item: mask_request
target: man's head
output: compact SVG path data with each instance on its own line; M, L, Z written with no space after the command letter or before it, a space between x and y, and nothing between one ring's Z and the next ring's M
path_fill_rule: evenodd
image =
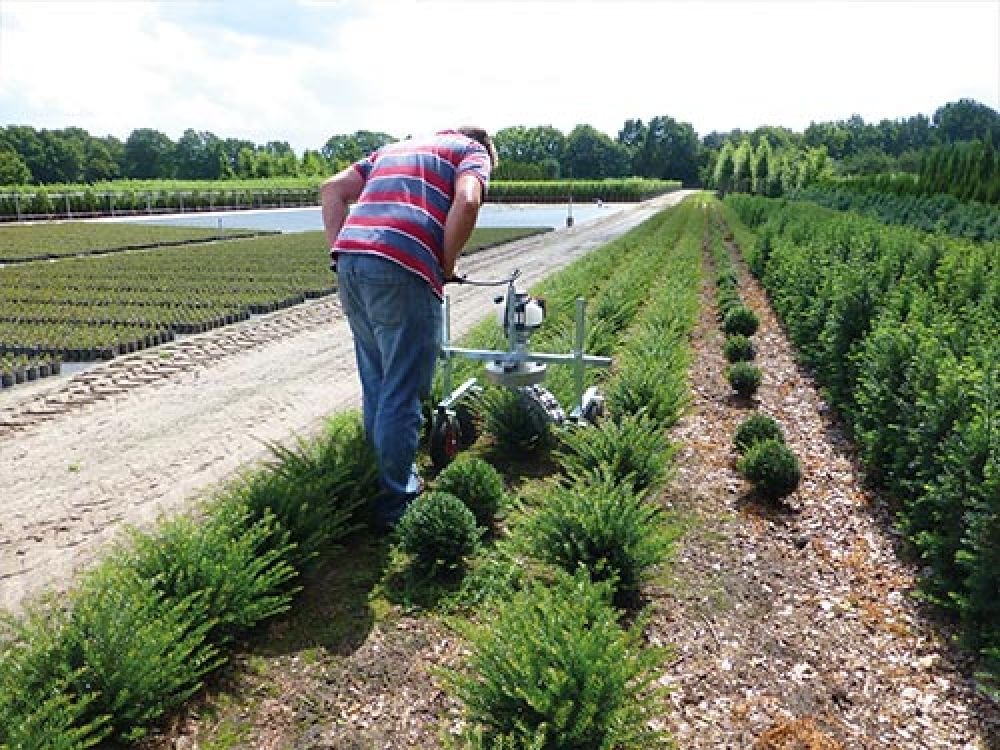
M456 129L458 132L479 143L486 149L490 157L491 163L491 167L495 168L498 162L497 152L491 138L485 129L474 126L463 126Z

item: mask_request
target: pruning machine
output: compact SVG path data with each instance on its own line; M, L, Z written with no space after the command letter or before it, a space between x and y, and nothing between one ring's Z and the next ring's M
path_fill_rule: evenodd
M506 286L505 293L494 298L494 304L498 305L497 316L507 338L508 350L469 349L452 346L450 338L450 301L445 295L440 357L443 361L442 375L445 398L436 405L430 435L430 455L435 468L440 469L450 463L461 447L466 447L476 440L477 431L471 403L484 391L476 378L470 378L452 391L452 361L456 356L485 363L485 376L490 383L516 390L520 405L540 432L552 425L560 426L566 423L594 423L604 412L604 401L596 385L584 390L584 372L586 367L610 367L612 358L588 355L583 350L585 340L584 299L577 297L575 315L575 339L573 351L565 354L533 352L528 349L529 338L544 322L546 311L545 299L533 297L515 286L521 272L516 269L507 277L499 280L478 281L460 277L449 282L477 286ZM575 401L568 417L553 394L542 387L548 365L568 365L573 368L575 379Z

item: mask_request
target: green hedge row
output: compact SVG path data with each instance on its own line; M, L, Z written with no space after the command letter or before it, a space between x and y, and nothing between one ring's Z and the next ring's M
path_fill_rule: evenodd
M853 214L839 214L817 206L734 195L725 200L734 227L743 222L743 248L752 269L762 280L799 351L849 423L869 471L899 504L899 524L924 564L923 589L927 597L959 617L967 645L982 656L986 677L1000 682L1000 390L997 383L1000 326L1000 244L970 242L882 224Z
M571 199L582 202L593 202L599 200L607 202L638 202L681 188L681 181L676 181L633 177L629 178L612 178L601 180L581 180L493 181L490 185L488 200L494 202L564 202Z
M652 567L664 561L673 532L652 495L667 478L673 451L665 432L679 417L687 399L688 337L697 313L702 218L699 207L690 200L628 236L629 255L651 277L642 284L613 294L632 313L614 350L617 365L606 383L609 415L596 426L563 430L555 453L559 475L531 485L507 520L508 534L473 564L464 594L480 614L458 627L471 643L468 663L446 680L464 707L467 724L461 740L466 748L616 747L625 750L665 746L668 738L649 725L663 710L661 691L654 686L664 654L643 644L641 616L626 628L621 615L638 607L640 586ZM611 289L616 276L603 284L581 273L567 301L591 284ZM627 258L619 269L622 277L632 274Z
M319 205L319 179L280 181L193 182L165 181L109 183L101 186L79 185L28 186L22 189L0 192L0 219L15 220L34 217L62 217L220 210L224 208L255 209ZM503 202L561 202L572 198L579 201L637 202L680 188L681 182L635 177L598 180L495 180L490 184L489 200Z
M785 193L789 199L812 202L842 211L856 211L873 217L885 223L910 226L921 230L941 232L978 241L1000 241L1000 207L981 203L963 202L954 196L945 194L923 195L901 195L872 188L866 189L848 182L816 185Z

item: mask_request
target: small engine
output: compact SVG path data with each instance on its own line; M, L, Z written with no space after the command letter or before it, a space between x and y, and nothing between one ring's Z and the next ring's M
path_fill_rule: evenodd
M508 337L512 332L523 333L529 335L541 325L545 317L546 308L544 299L532 297L525 292L519 291L512 287L506 295L494 297L494 303L502 306L497 310L498 320ZM513 301L507 298L513 294Z
M505 295L494 297L495 304L502 305L498 311L498 319L507 337L510 353L526 353L530 336L541 326L545 317L545 299L532 297L526 292L517 290L511 282ZM498 360L486 364L486 375L494 384L510 386L523 386L541 383L545 376L546 365L538 362L521 360L517 361L506 361Z

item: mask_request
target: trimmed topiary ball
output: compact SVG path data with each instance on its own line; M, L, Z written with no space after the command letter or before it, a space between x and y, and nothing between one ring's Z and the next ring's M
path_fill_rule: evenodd
M744 454L753 445L764 440L772 439L784 443L784 434L779 424L769 415L757 411L740 424L734 434L734 447L740 454Z
M727 335L736 334L741 334L747 336L752 336L759 329L759 320L757 315L749 308L743 305L731 308L725 315L723 325L723 330Z
M473 553L478 547L481 531L477 526L474 515L458 497L445 492L431 491L420 496L409 506L397 529L401 549L414 557L417 567L433 570L441 567L452 568L459 566L465 557Z
M735 334L727 336L724 346L724 354L727 360L732 363L742 361L748 361L753 359L755 355L753 344L750 338L742 334Z
M722 288L722 287L735 288L739 286L739 278L737 272L732 268L726 268L726 269L719 271L716 276L716 286Z
M748 480L752 482L756 491L765 498L775 500L785 497L795 491L801 480L801 469L798 459L785 444L775 439L766 439L752 445L738 462L737 467L741 474Z
M760 368L747 362L737 362L726 368L726 378L735 392L745 398L752 397L757 391L761 383L762 377Z
M461 499L472 512L479 526L488 526L504 501L504 486L502 477L496 469L484 460L474 457L464 457L447 466L439 475L435 483L435 490L454 495Z

